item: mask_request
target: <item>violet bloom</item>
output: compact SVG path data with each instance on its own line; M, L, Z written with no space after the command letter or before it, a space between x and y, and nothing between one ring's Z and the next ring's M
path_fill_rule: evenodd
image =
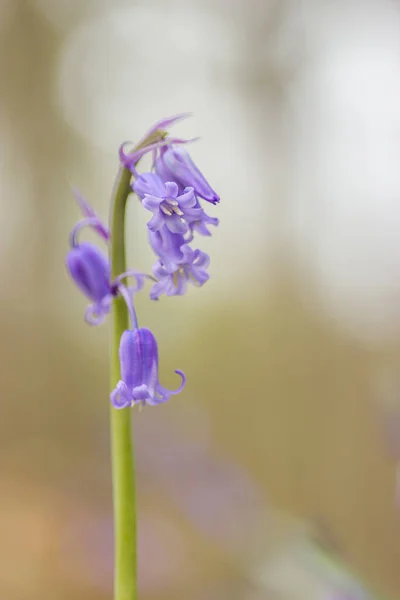
M84 242L74 246L67 255L66 260L66 265L70 275L79 289L93 302L87 309L85 313L85 320L92 325L97 325L101 323L110 310L112 298L115 293L111 285L110 280L111 273L109 259L96 246L88 242Z
M135 404L150 405L157 405L166 401L173 395L180 393L185 386L186 378L183 372L179 370L174 371L181 376L182 381L180 387L175 390L168 390L161 385L158 380L158 347L154 336L150 330L145 328L126 330L121 337L119 352L121 375L121 379L111 394L110 399L113 406L118 409L129 407Z
M150 245L157 256L158 256L168 272L172 273L176 271L183 258L181 247L186 243L187 243L184 236L180 234L173 234L167 227L163 227L156 232L149 231L148 237Z
M188 232L188 222L201 220L203 211L200 206L196 206L196 199L192 188L185 188L183 194L179 195L179 190L178 185L174 182L169 181L164 183L157 174L149 172L139 176L132 186L134 190L142 200L142 203L145 208L153 212L153 216L148 223L149 230L154 232L160 229L165 225L173 233L181 234Z
M155 161L155 171L160 176L163 181L175 181L181 188L192 187L196 195L213 204L217 204L220 200L219 195L215 192L191 158L185 148L169 145L166 149L162 147L159 158Z
M160 259L153 267L153 274L158 280L151 289L150 296L151 300L157 300L163 293L169 296L182 295L186 292L188 283L201 287L210 277L206 270L209 265L210 260L207 254L197 249L193 251L188 244L184 244L180 247L181 259L177 264L175 269L172 273Z

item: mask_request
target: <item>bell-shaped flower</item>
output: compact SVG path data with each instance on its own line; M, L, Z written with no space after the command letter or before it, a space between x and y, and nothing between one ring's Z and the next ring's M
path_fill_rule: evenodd
M176 268L172 273L161 260L157 261L153 267L153 273L158 281L153 286L150 293L150 299L157 300L162 293L168 296L182 295L186 292L188 283L201 287L210 277L207 271L210 261L209 256L205 253L197 249L193 251L188 244L183 244L180 248L181 258L176 265Z
M215 192L191 158L186 149L181 146L176 146L170 145L165 148L162 148L160 154L155 163L155 171L160 176L163 181L175 181L181 188L192 187L197 196L213 204L217 204L220 200L219 195Z
M111 402L114 407L120 409L132 406L136 404L149 405L156 405L167 401L173 395L180 393L185 386L186 378L183 372L179 370L174 371L181 376L181 384L177 390L168 390L159 383L158 374L158 346L153 334L148 328L137 328L132 330L127 330L122 334L119 351L121 378L116 387L110 395Z
M188 223L202 219L203 211L201 207L196 205L197 201L192 188L186 188L180 195L177 183L170 181L164 182L157 174L149 172L139 176L136 180L133 185L134 190L142 200L142 205L154 215L148 223L149 230L154 232L160 230L164 225L173 233L182 234L187 232L189 227Z
M77 286L92 302L85 312L85 320L92 325L96 325L101 323L110 310L112 298L115 292L110 282L111 273L109 260L106 255L102 252L94 245L87 242L83 242L73 247L68 253L66 259L66 266L71 277Z

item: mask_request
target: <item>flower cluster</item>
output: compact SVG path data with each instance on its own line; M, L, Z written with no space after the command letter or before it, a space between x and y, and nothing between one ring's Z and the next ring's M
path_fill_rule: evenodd
M122 166L130 171L132 188L144 208L153 214L147 224L149 243L157 258L150 275L130 270L112 279L110 261L107 254L91 243L79 241L80 230L91 227L107 245L112 243L110 231L79 193L75 190L75 195L84 217L74 226L70 236L70 248L66 260L67 270L77 286L91 302L85 313L85 321L91 325L101 324L111 309L113 299L120 295L125 300L130 314L132 328L124 332L121 338L119 351L121 379L110 396L113 406L120 409L137 404L155 405L165 401L182 390L186 381L184 373L177 371L182 380L180 387L173 391L165 389L158 381L158 351L156 339L149 329L138 327L134 304L134 295L143 289L146 279L154 282L150 292L150 298L157 301L162 294L169 296L185 294L188 283L201 286L210 278L207 270L210 260L207 254L191 246L196 233L206 236L210 236L209 225L218 226L218 220L206 214L200 201L217 204L220 199L182 146L188 141L170 137L164 129L184 116L180 115L158 122L131 153L125 152L126 143L120 147L120 157ZM153 158L151 171L140 174L137 169L141 158L150 151ZM124 282L129 276L135 279L135 285L127 286Z
M147 224L150 245L158 259L153 266L153 275L157 280L152 289L150 295L153 300L157 299L163 294L169 296L185 294L188 283L201 287L209 278L207 270L209 263L209 256L198 249L190 248L196 233L205 236L211 236L209 225L218 226L218 219L208 216L201 205L201 201L217 204L220 199L193 161L182 144L172 143L167 139L151 148L153 152L152 171L139 174L136 169L138 160L143 154L143 150L126 155L122 146L120 154L123 163L133 174L132 188L139 198L144 208L153 214Z

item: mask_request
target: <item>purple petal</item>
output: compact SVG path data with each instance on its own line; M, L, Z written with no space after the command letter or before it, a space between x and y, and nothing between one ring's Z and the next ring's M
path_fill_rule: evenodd
M166 292L167 283L165 279L164 279L154 284L150 292L150 299L153 300L158 300L160 296L161 295Z
M166 187L164 183L160 177L156 173L148 172L139 176L134 182L132 187L136 194L142 198L146 195L155 196L161 198L165 198L166 192Z
M168 287L166 291L167 296L179 295L183 295L186 293L188 281L187 276L180 273L176 274L176 283L171 277L170 281L170 285Z
M185 244L184 236L173 233L165 226L156 232L149 232L149 242L154 252L162 261L168 272L175 272L183 257L181 250L181 246Z
M144 404L147 403L145 402L150 403L151 399L151 396L147 385L143 384L134 388L133 387L132 395L135 402L136 403L140 403Z
M156 406L165 402L169 400L170 395L165 395L163 396L156 394L155 395L148 400L147 399L147 404L151 406Z
M149 230L153 232L160 230L163 226L165 222L165 219L160 211L156 212L147 224Z
M110 312L111 303L106 307L99 303L92 304L88 306L85 312L84 318L86 323L92 326L97 326L101 324L104 320L107 314Z
M219 219L217 218L210 217L210 216L204 213L204 222L211 225L216 226L220 225L219 224Z
M219 202L220 198L212 188L191 158L189 153L183 147L174 147L170 146L163 154L163 158L165 165L172 175L178 181L184 186L189 186L194 188L196 194L205 200L215 204Z
M165 197L174 198L176 198L178 194L179 188L178 190L178 186L175 182L171 181L169 181L165 183L165 188L166 192Z
M150 130L146 134L143 139L145 139L154 133L158 131L162 131L168 128L178 122L193 115L190 113L181 113L176 115L163 119L155 123Z
M176 395L180 393L184 388L186 384L186 375L180 370L175 370L176 374L180 375L181 379L181 384L177 389L173 390L169 390L165 388L164 388L159 382L156 388L157 394L159 395L166 400L168 400L171 395Z
M121 337L119 353L122 379L130 390L143 384L153 386L154 370L158 371L158 350L156 341L151 331L145 328L130 330L125 331Z
M152 271L155 277L158 279L168 276L168 272L165 267L166 266L162 265L161 261L157 261L153 266Z
M188 244L185 244L181 246L181 250L183 258L182 261L184 263L192 263L195 258L195 253L192 249Z
M206 268L208 267L210 263L210 259L209 255L197 249L194 253L193 265L197 268Z
M192 270L192 275L196 280L198 282L199 286L201 286L209 280L210 276L204 269L200 269L194 268Z
M180 195L177 199L179 203L180 207L184 208L185 209L194 207L196 204L196 199L193 188L188 188L185 192L185 193ZM202 210L201 207L200 210Z
M186 278L181 275L177 274L172 274L168 273L159 280L153 287L150 293L150 298L153 300L158 300L159 296L163 294L170 296L180 295L180 291L184 292L187 286Z
M110 280L110 265L108 259L95 245L86 242L80 244L69 251L66 258L66 266L72 278L80 290L90 299L99 304L103 299L111 293Z
M161 157L154 161L155 172L159 175L164 182L169 182L174 179L173 176L168 169L165 164ZM176 182L178 186L180 192L183 192L183 186L178 183L180 182Z
M181 235L187 232L188 226L186 222L180 216L176 214L172 214L172 215L166 218L165 221L166 227L174 234L179 234Z
M194 221L199 221L200 223L204 213L204 212L202 208L186 208L185 211L185 219L190 223Z
M132 398L128 388L123 381L119 381L115 389L111 392L110 396L110 400L115 409L122 409L131 406L132 402Z
M142 201L142 205L148 210L152 211L152 212L160 210L159 209L160 205L163 200L162 198L161 198L146 194L143 199Z

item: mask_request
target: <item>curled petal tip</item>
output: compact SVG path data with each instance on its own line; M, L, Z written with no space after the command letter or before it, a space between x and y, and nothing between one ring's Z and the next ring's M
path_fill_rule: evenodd
M129 407L132 405L132 400L129 395L129 392L127 387L123 381L119 381L115 389L111 392L110 397L111 404L117 409L121 409Z
M172 391L171 393L173 394L177 394L181 392L184 388L186 384L187 379L185 374L183 371L179 370L175 370L175 373L181 377L181 384L177 389Z
M97 326L103 323L104 320L109 311L106 307L103 307L100 305L93 304L88 306L85 312L84 319L86 323L92 326Z
M125 147L129 145L132 145L132 142L126 141L120 145L119 150L118 152L120 161L124 166L128 167L132 162L131 156L129 153L125 152Z

